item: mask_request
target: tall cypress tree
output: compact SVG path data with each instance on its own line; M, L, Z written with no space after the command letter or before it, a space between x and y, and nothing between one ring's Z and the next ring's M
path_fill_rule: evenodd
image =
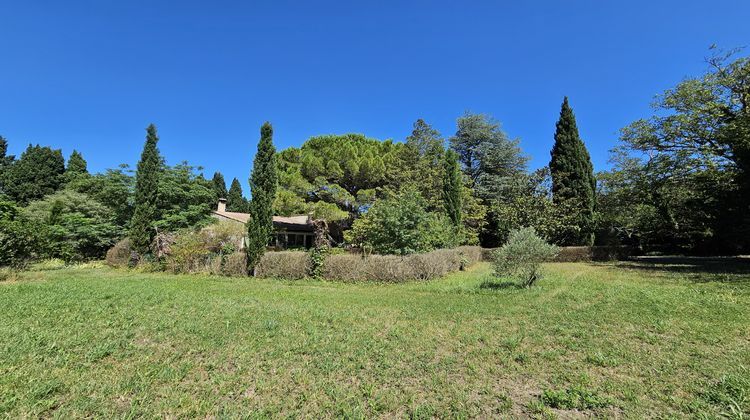
M229 190L226 196L227 200L227 211L236 212L247 212L248 208L248 204L246 200L242 194L242 188L240 183L235 177L232 182Z
M452 150L448 150L445 155L444 164L443 197L443 202L445 210L447 214L455 226L460 226L461 222L461 209L462 205L461 198L461 170L458 161L458 155Z
M227 199L227 194L228 192L226 186L225 180L222 174L218 171L214 173L212 181L213 185L213 189L216 195L216 199L223 198Z
M250 178L251 196L249 207L250 218L248 222L247 258L248 268L252 272L262 256L269 241L273 228L273 203L277 189L278 179L275 147L272 140L273 130L270 122L265 122L261 128L261 136L254 160L252 173Z
M163 163L157 147L158 139L156 127L151 123L147 128L146 141L137 167L135 192L134 213L131 220L130 237L134 249L142 254L148 253L152 241L155 235L153 224L157 221L158 215L157 201L160 175Z
M566 203L578 211L578 229L565 232L561 240L563 245L591 245L593 241L593 225L596 182L589 154L579 135L575 117L566 96L562 105L559 119L556 125L555 143L551 152L550 171L551 171L553 200L558 205Z

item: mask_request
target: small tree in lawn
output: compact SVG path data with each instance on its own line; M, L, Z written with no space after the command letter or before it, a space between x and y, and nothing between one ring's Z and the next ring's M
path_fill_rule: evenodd
M452 150L448 150L445 155L444 166L443 197L443 202L445 211L453 224L457 227L461 227L461 215L462 211L461 192L462 187L461 172L458 161L458 155Z
M155 235L154 224L158 218L158 210L157 203L159 178L162 167L162 159L157 148L158 138L156 127L151 123L147 129L146 140L136 172L136 181L134 203L134 213L131 220L130 237L134 250L141 254L148 253L150 245Z
M250 218L247 225L248 229L247 248L246 246L248 270L253 272L264 252L273 229L273 207L278 181L275 147L272 140L273 130L270 122L265 122L261 128L261 136L254 160L252 173L250 178L251 198L249 205Z
M553 245L548 244L545 240L538 236L533 228L525 227L511 232L507 243L494 253L493 264L495 276L511 278L521 282L524 287L531 287L541 276L540 269L543 262L552 260L559 253L559 248Z

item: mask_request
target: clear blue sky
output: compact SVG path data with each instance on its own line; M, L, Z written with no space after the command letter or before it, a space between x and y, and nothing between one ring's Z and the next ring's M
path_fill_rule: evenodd
M144 141L145 128L151 121L159 127L161 151L171 164L185 160L204 166L207 176L220 169L228 180L238 176L245 188L262 121L273 122L277 148L297 146L314 134L357 132L381 139L404 140L416 118L424 118L447 137L455 132L455 119L467 110L494 115L532 158L531 167L546 165L562 96L568 95L597 170L604 169L621 127L648 114L652 97L687 76L701 74L710 44L728 48L750 45L750 1L535 1L314 2L98 1L0 1L0 134L9 139L11 152L19 155L29 142L61 148L67 157L75 147L88 159L90 170L97 171L123 163L135 164Z

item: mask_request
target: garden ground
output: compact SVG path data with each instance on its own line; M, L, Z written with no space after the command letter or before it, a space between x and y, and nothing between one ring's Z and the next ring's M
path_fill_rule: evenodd
M0 413L8 417L199 417L248 416L361 417L384 416L425 417L607 416L739 416L750 414L750 263L740 260L696 260L672 259L613 264L556 263L546 266L547 277L532 289L519 289L510 284L492 281L487 263L433 282L386 285L168 275L115 270L96 266L24 272L17 279L0 282Z

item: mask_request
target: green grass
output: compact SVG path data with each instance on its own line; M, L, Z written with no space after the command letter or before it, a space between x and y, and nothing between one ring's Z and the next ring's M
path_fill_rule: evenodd
M309 281L296 282L140 273L93 267L30 271L0 283L0 414L9 417L328 417L537 417L589 415L637 417L741 417L750 415L750 271L744 266L679 264L552 264L546 267L547 277L529 290L489 280L489 267L485 264L434 282L396 285L344 284Z

